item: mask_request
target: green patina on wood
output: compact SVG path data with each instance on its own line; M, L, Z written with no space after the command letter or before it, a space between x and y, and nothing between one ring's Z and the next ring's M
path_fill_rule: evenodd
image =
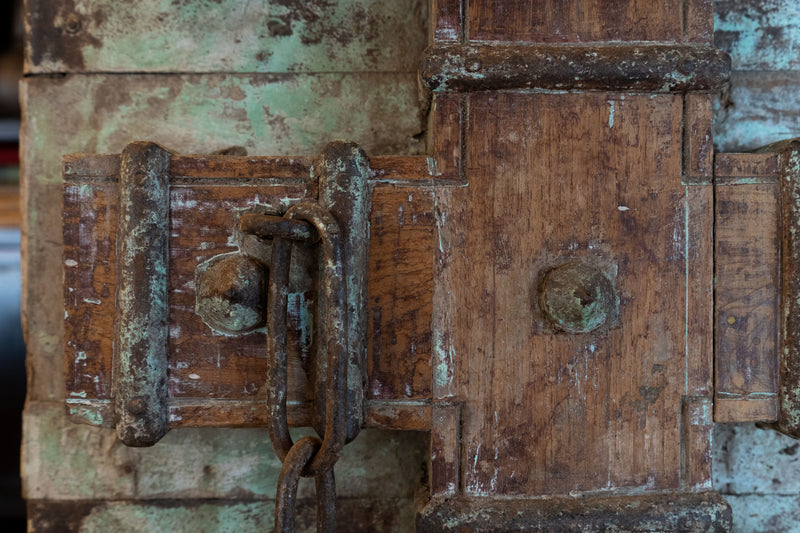
M113 430L71 423L65 418L63 406L55 403L34 403L29 406L24 417L26 436L23 452L26 459L26 497L31 500L168 499L273 500L281 463L272 452L266 429L227 429L193 428L172 430L155 446L147 448L128 448L118 441ZM426 434L415 432L394 432L366 429L344 449L336 468L337 490L340 499L375 498L412 499L424 474ZM302 480L298 497L311 499L314 495L313 480ZM296 438L312 433L307 430L291 430Z
M390 2L383 0L271 0L267 2L150 0L134 2L75 0L33 0L28 3L29 42L26 52L26 70L33 73L54 72L274 72L416 72L419 54L426 43L426 0L405 0Z

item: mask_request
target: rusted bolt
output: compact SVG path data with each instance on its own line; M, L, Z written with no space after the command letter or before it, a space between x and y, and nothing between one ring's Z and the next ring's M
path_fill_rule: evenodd
M546 318L558 329L570 333L588 333L604 325L615 305L616 299L611 281L597 268L585 263L577 262L570 262L551 269L543 277L539 287L539 299L541 308Z
M234 253L215 257L198 267L196 278L196 311L207 325L216 330L229 334L239 334L251 331L263 325L266 319L268 273L266 267L255 259L240 253Z
M81 20L77 14L73 13L66 18L64 28L65 32L69 34L76 34L81 30L82 26Z
M130 400L127 405L127 408L130 413L134 415L140 415L145 413L147 405L145 399L141 397L137 397Z

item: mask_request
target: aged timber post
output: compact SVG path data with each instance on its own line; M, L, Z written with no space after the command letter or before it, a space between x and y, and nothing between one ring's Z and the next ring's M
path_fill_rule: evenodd
M423 77L434 96L434 106L456 106L464 120L463 132L435 130L440 143L460 146L465 186L436 188L436 240L433 314L431 500L418 516L419 531L596 530L612 527L627 531L727 531L731 510L711 486L713 285L711 95L728 77L729 60L712 46L713 13L710 0L652 0L648 2L527 2L438 0L434 7L434 41L423 63Z

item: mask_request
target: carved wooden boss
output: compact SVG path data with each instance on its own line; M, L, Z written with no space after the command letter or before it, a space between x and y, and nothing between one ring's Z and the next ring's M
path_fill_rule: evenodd
M319 157L182 156L150 143L132 143L119 155L73 155L64 157L64 207L67 405L74 421L115 427L127 445L152 445L171 428L194 426L268 426L277 454L285 461L278 501L277 525L291 529L293 492L299 474L317 477L320 530L331 530L334 511L331 468L341 447L365 427L430 431L429 503L418 514L419 531L588 529L724 531L730 527L730 510L710 485L710 433L714 422L769 421L786 434L800 436L798 224L800 209L800 143L790 142L748 154L713 154L711 94L727 80L729 60L712 46L712 2L703 0L632 2L520 2L439 0L433 4L434 41L422 63L422 77L432 93L432 149L429 157L369 157L352 143L331 143ZM286 425L315 427L322 438L291 442Z

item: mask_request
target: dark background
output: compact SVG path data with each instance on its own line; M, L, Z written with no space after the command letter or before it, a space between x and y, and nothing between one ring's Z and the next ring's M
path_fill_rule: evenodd
M26 531L25 505L21 497L20 458L22 419L26 383L25 354L20 317L21 282L20 271L20 236L18 212L19 163L18 156L20 112L18 97L18 83L22 73L22 59L23 33L21 0L0 2L0 201L6 206L0 219L0 423L4 424L0 432L0 531Z

